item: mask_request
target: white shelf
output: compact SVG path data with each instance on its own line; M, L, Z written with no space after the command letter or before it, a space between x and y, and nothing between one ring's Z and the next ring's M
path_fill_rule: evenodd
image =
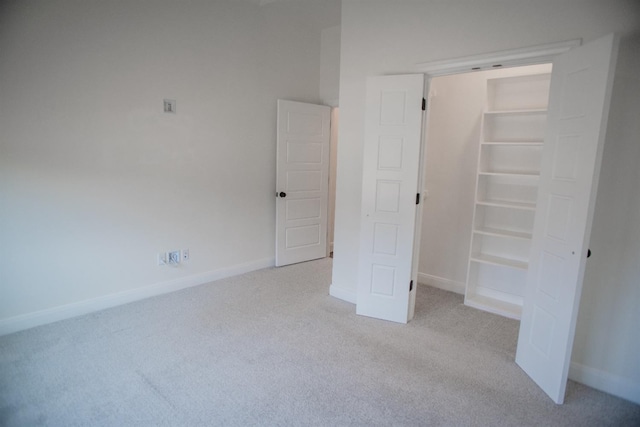
M488 206L501 207L513 209L519 209L524 210L535 211L536 207L535 203L515 202L511 201L495 200L479 200L475 203L478 205Z
M490 255L479 253L472 253L470 259L475 262L488 264L507 267L518 269L526 270L528 267L528 263L523 261L514 260L502 257Z
M521 306L497 299L478 295L466 295L464 301L465 305L513 319L520 320L522 311L522 307Z
M497 172L499 171L494 172L490 171L482 171L478 172L479 175L492 176L509 176L526 177L530 177L537 178L541 175L539 173L525 172L511 171Z
M517 109L513 110L501 110L485 111L484 114L487 115L499 115L503 116L510 115L531 115L546 114L548 109L523 109L519 110Z
M525 232L519 232L494 228L486 227L480 227L475 229L474 228L474 233L492 236L512 238L531 240L533 234Z
M481 142L481 145L512 146L537 146L542 147L544 143L543 141L539 141L522 141L518 142L514 141L485 141Z
M547 108L551 76L550 72L544 72L544 73L520 76L492 78L487 80L487 109L494 111L517 109L542 109Z

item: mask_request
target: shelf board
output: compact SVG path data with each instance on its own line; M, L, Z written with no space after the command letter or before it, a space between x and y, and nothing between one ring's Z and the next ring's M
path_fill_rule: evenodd
M513 231L494 228L488 227L481 227L474 229L474 233L492 236L503 237L516 238L520 239L531 240L532 236L532 233L520 232Z
M483 141L480 145L488 145L511 146L538 146L542 147L544 143L543 141Z
M522 307L518 305L503 301L479 295L466 295L464 301L465 305L514 319L519 320L521 317Z
M513 115L531 115L546 114L548 109L523 109L521 110L505 110L485 111L484 114L487 115L497 116L498 115L502 116Z
M526 270L528 267L528 263L521 261L514 260L506 258L478 253L474 253L470 256L471 261L488 264L508 267L513 268Z
M478 175L495 176L507 176L528 177L532 177L537 178L541 175L539 173L521 172L515 172L517 171L510 172L506 171L502 172L480 171L479 170Z
M535 211L536 207L535 203L518 202L499 200L477 200L476 204L480 205L500 207L516 209L525 210Z

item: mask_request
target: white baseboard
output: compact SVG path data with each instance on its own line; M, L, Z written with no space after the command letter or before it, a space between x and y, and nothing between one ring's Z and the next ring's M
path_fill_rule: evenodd
M464 294L465 290L465 284L463 283L423 273L418 273L418 279L419 283L423 283L438 288L460 294ZM356 292L353 290L349 290L332 284L330 287L330 295L337 298L351 303L356 304Z
M340 299L353 304L356 304L357 299L356 298L356 292L353 290L349 290L344 288L338 287L332 284L330 287L329 294L333 297Z
M152 297L203 284L252 271L274 266L274 258L266 258L232 266L156 284L91 299L52 308L9 318L0 321L0 336L74 317Z
M464 295L466 286L465 283L459 282L452 280L439 277L424 273L418 273L418 282L432 286L441 289Z
M621 377L575 362L570 363L569 378L575 381L596 389L630 401L640 405L640 383L631 381L626 378Z

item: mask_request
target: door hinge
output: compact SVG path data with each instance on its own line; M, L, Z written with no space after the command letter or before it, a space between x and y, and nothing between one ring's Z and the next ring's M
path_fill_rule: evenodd
M411 292L413 289L413 280L411 280L410 283L410 287L409 291Z
M422 111L426 111L426 100L423 96L422 101Z
M417 206L420 202L420 193L417 193L416 196L416 204Z

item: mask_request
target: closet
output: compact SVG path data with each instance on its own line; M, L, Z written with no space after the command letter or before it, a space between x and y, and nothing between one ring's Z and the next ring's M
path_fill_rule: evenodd
M464 293L466 305L516 319L520 319L532 234L548 103L551 65L543 65L483 72L475 74L443 77L450 83L440 85L433 81L428 125L426 189L428 193L423 220L422 247L425 255L421 257L421 282ZM443 192L442 185L450 187Z

